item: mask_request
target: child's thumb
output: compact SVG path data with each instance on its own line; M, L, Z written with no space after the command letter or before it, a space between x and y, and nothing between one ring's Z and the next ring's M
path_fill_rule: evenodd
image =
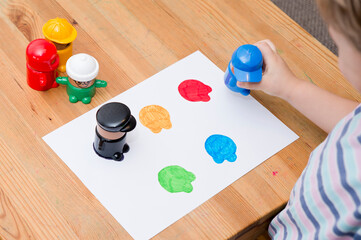
M238 87L247 89L251 90L259 88L258 87L258 83L248 82L242 82L238 81L237 84Z

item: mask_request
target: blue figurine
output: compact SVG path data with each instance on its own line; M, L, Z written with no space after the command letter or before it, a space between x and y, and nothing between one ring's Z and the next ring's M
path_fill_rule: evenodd
M225 73L224 80L227 87L234 92L238 92L245 96L249 95L250 90L238 87L237 85L237 81L244 82L260 82L262 78L262 73L263 59L261 51L255 46L250 44L246 44L241 46L233 53L232 58L229 64Z

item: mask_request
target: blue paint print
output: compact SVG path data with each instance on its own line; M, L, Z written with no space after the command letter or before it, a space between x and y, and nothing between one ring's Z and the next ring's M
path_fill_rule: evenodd
M225 160L229 160L227 161L232 162L236 161L237 157L235 153L237 148L236 145L232 139L226 136L222 135L215 134L208 137L205 143L205 148L207 152L213 159L217 164L223 163L224 161Z

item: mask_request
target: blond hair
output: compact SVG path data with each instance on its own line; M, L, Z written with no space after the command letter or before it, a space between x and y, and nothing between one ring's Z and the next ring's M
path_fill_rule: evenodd
M361 52L361 0L317 0L318 4L321 14L327 23L331 26L336 30L345 35L350 42Z

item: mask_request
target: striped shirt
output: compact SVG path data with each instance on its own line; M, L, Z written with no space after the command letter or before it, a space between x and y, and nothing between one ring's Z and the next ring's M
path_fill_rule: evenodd
M277 239L361 239L361 104L356 109L340 121L322 144L321 144L311 153L309 161L306 167L292 190L289 202L286 206L272 221L269 227L269 233L272 238Z

